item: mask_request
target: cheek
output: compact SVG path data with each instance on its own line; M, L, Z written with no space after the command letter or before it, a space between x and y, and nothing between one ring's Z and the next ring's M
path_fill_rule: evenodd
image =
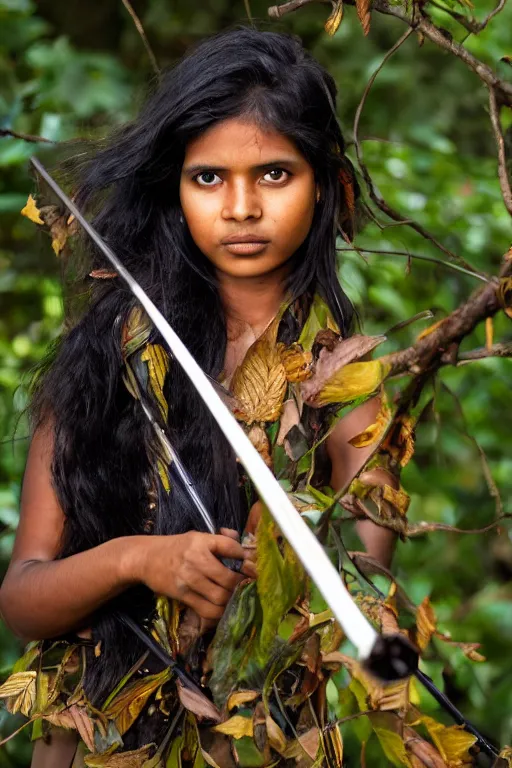
M312 223L315 209L314 196L314 191L309 188L302 190L291 198L284 199L271 208L271 216L275 221L278 226L278 235L280 240L289 242L290 246L295 249L304 241L308 234Z

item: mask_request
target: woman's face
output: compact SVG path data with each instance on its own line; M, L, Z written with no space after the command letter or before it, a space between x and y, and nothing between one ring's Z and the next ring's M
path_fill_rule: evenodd
M316 188L313 169L291 141L275 131L262 131L255 123L233 118L216 124L188 145L180 178L180 197L183 214L193 239L199 248L215 267L219 275L240 278L261 277L283 266L304 241L311 227L316 199ZM253 242L239 242L250 237Z

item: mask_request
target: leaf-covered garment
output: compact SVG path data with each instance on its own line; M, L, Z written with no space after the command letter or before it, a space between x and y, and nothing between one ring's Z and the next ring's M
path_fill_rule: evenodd
M33 721L34 737L43 737L52 725L76 730L87 766L129 766L133 768L229 766L342 766L345 743L350 754L365 748L371 736L382 758L394 765L460 768L473 762L469 751L477 740L456 726L446 726L418 711L418 692L411 680L383 686L369 676L353 656L337 622L264 506L255 535L246 536L244 546L256 549L258 580L246 580L236 589L214 634L199 638L195 614L176 601L158 597L151 634L203 686L204 698L178 685L172 673L144 654L98 708L88 701L83 688L88 640L32 643L0 690L10 712L20 712ZM342 541L346 517L368 514L371 500L377 521L406 536L408 497L404 491L372 483L372 469L383 467L397 474L413 454L413 425L406 415L393 413L383 394L378 420L350 442L355 446L367 446L380 438L380 447L362 474L339 499L329 485L329 466L325 449L326 439L344 413L379 391L387 373L385 365L365 358L385 337L354 336L343 340L324 301L317 294L305 311L302 302L286 303L262 336L253 343L232 378L230 391L222 393L258 451L274 472L296 508L320 538L361 610L380 632L404 632L423 652L436 632L435 616L427 599L418 609L391 580L387 596L373 590L368 576L387 573L375 560L361 553L349 556ZM166 422L168 410L164 395L164 380L173 371L163 347L151 342L151 327L146 316L135 308L123 328L124 383L134 399L148 398L158 419ZM164 725L159 742L127 750L123 742L142 717L159 717ZM156 483L172 494L168 469L171 458L156 429L152 449ZM280 329L289 312L301 331L295 340L283 342ZM250 505L255 498L254 487L241 467L240 479ZM460 646L475 661L479 656L473 643Z

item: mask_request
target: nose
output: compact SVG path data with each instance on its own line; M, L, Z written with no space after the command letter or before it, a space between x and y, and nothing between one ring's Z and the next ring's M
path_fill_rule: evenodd
M254 182L249 180L239 179L225 185L225 194L223 202L222 217L225 219L233 219L239 221L244 221L248 219L257 219L261 217L262 213L262 205L257 191L254 187Z

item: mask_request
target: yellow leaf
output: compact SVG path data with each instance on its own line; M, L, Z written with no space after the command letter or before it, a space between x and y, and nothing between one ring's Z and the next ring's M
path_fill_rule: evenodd
M364 431L355 436L348 441L353 447L362 448L372 444L380 438L389 424L390 414L390 410L386 403L383 400L381 408L377 417L376 422L367 427Z
M345 403L375 392L389 371L389 366L381 364L377 359L376 361L350 363L339 370L329 379L315 399L315 406L320 407L332 403Z
M240 715L234 715L225 722L213 727L212 730L232 737L236 739L242 738L244 736L253 737L253 722L251 718L244 717Z
M248 436L253 445L266 463L271 468L272 466L272 458L270 452L270 444L269 439L265 431L260 425L254 424L248 432Z
M272 718L267 714L265 721L268 739L271 747L281 755L285 754L288 744L286 738L282 730Z
M415 421L411 416L402 415L391 428L382 444L382 449L386 451L391 455L393 459L399 463L401 467L405 467L408 463L414 454L415 432Z
M447 727L427 716L422 716L421 721L426 727L439 752L450 768L462 768L467 765L473 765L474 762L468 750L476 743L477 737L463 730L461 726L453 726Z
M416 632L415 639L419 649L423 651L428 645L436 629L436 616L428 598L426 596L418 608L416 615Z
M8 711L13 714L20 712L28 718L36 697L36 679L37 675L36 671L25 671L16 673L10 676L0 687L0 698L8 698L7 707Z
M21 211L21 215L22 215L28 218L33 222L37 224L43 225L44 222L40 215L40 212L37 206L35 199L30 194L27 201L25 207Z
M407 753L405 745L403 740L399 734L384 728L374 726L374 731L378 738L384 752L389 761L394 765L398 765L407 766L407 768L411 768L411 763Z
M227 707L228 711L245 703L250 702L256 699L260 695L259 692L250 690L241 690L233 693L229 696L227 703Z
M280 415L283 401L287 386L286 374L275 341L280 318L279 314L264 333L249 349L241 365L235 371L232 381L232 391L238 403L235 412L235 416L249 425L256 421L276 421Z
M396 489L386 484L382 488L382 498L387 501L404 517L406 516L410 502L410 497L406 492L401 489Z
M487 317L485 323L486 348L488 351L491 349L493 342L493 321L492 317Z
M343 740L338 726L335 722L327 725L324 730L324 737L325 751L329 761L329 765L335 768L342 768L343 762Z
M294 383L303 381L310 377L312 372L312 365L313 359L311 351L304 351L299 343L295 343L286 348L282 343L278 345L281 361L285 369L286 376L288 381Z
M336 4L332 12L324 26L326 32L331 36L335 34L339 27L341 23L343 16L343 0L337 0Z
M149 377L150 387L156 399L163 418L165 422L167 421L168 409L168 405L163 391L165 380L169 367L169 358L166 352L162 346L158 344L147 344L141 355L141 360L147 363Z
M127 685L121 690L105 710L105 715L110 719L114 719L119 732L122 736L135 721L144 707L150 696L164 683L169 679L170 674L168 668L159 673L145 677Z

